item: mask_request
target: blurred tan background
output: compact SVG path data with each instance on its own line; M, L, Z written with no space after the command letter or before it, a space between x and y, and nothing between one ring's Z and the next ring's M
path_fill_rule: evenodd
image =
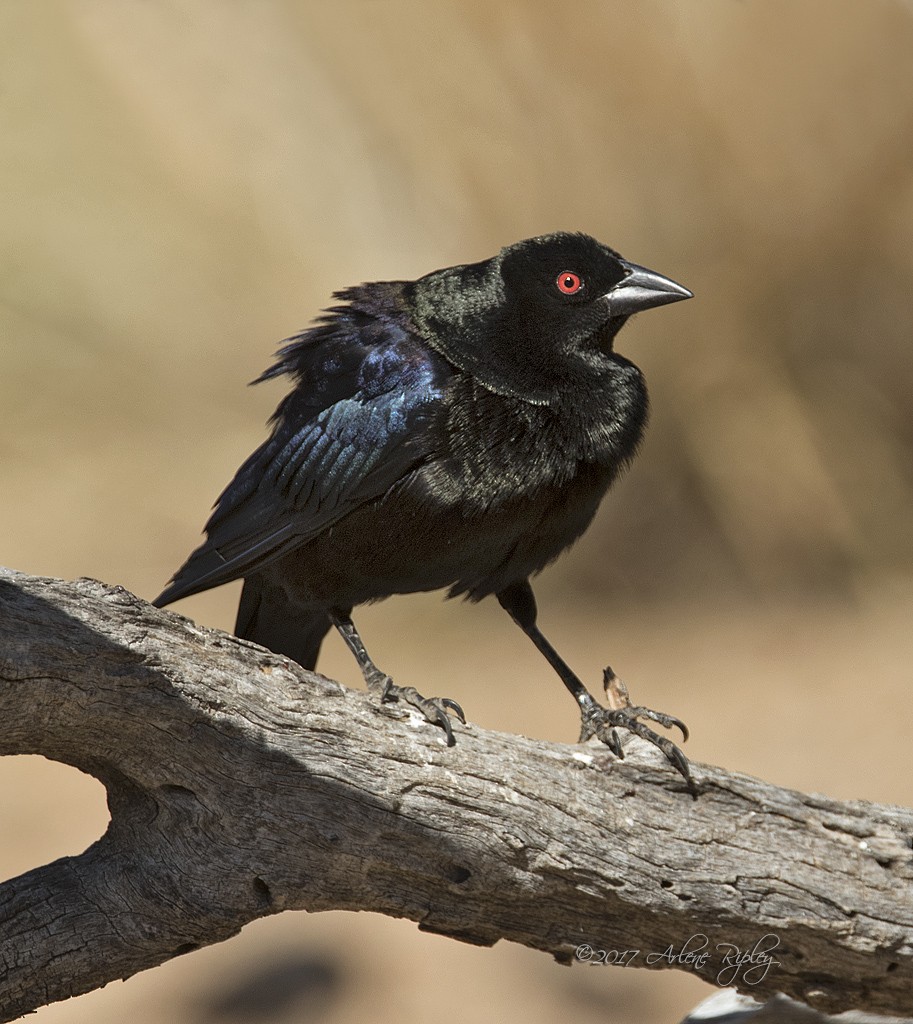
M512 240L556 229L583 229L693 289L695 300L636 319L618 345L647 372L655 411L645 448L586 538L540 581L541 626L594 686L609 659L641 701L680 715L692 727L689 755L798 788L909 805L913 583L913 5L895 0L646 0L640 4L306 2L302 0L6 0L0 7L0 561L17 569L60 577L94 576L152 598L197 542L211 502L256 444L284 385L245 389L283 338L306 325L337 288L364 280L414 277L437 267L484 258ZM516 946L479 951L372 915L290 914L254 925L233 940L37 1015L38 1024L92 1022L490 1021L675 1022L711 989L685 974L563 968ZM576 737L577 713L557 680L493 601L473 608L426 596L392 599L357 618L373 657L397 677L458 698L478 725L570 742ZM104 793L95 781L36 757L0 761L0 877L82 849L105 829ZM185 601L180 610L210 625L232 627L238 585ZM320 669L356 686L359 672L338 640L329 639Z

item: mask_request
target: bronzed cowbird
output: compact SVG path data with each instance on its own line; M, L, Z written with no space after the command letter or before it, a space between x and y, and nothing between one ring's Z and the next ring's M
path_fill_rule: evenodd
M271 436L245 462L219 498L206 527L207 539L187 560L155 603L160 606L241 577L244 581L236 633L313 669L324 634L334 625L358 660L368 686L386 701L402 700L416 707L454 743L448 709L465 722L460 706L447 698L425 698L413 688L398 686L371 661L350 617L353 607L391 595L445 588L474 602L493 594L550 663L580 705L582 741L594 735L622 754L616 728L621 726L655 743L691 784L687 762L671 741L654 733L641 719L684 728L676 718L633 705L616 687L610 708L599 704L537 628L535 602L529 580L585 532L610 485L635 454L647 417L647 393L641 371L613 349L617 333L633 313L690 297L692 293L664 276L624 260L618 253L585 234L557 233L517 242L490 259L433 272L416 280L364 284L335 293L338 302L310 329L288 340L260 381L287 374L293 385L273 416Z

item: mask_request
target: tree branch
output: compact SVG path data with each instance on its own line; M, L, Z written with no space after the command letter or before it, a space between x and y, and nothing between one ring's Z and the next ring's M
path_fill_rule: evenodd
M506 937L571 963L583 944L635 966L686 967L715 984L733 984L760 1000L780 991L831 1013L855 1006L884 1013L913 1012L913 812L801 794L709 767L696 767L701 794L696 803L658 752L636 740L623 764L599 746L573 747L460 727L455 748L411 711L384 705L242 641L149 606L124 590L85 579L71 583L0 572L0 754L39 753L95 775L107 788L112 820L106 834L85 853L31 871L0 886L0 1020L8 1021L47 1003L94 989L235 933L251 920L287 909L362 909L413 919L423 929L486 945ZM727 970L725 942L757 959Z

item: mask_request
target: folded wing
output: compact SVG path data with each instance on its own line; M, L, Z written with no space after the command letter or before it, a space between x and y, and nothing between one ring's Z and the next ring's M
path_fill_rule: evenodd
M272 435L244 464L219 499L206 527L207 539L190 557L155 603L159 606L247 575L312 538L363 503L381 496L430 455L432 425L439 410L444 364L396 324L375 320L343 306L326 323L303 335L282 350L280 362L263 377L289 372L297 378L297 385L277 409Z

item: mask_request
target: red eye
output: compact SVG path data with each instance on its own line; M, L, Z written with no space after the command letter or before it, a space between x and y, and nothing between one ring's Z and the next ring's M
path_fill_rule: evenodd
M583 283L580 277L576 274L572 272L562 272L557 276L556 283L558 288L563 294L572 295L576 293L583 287Z

